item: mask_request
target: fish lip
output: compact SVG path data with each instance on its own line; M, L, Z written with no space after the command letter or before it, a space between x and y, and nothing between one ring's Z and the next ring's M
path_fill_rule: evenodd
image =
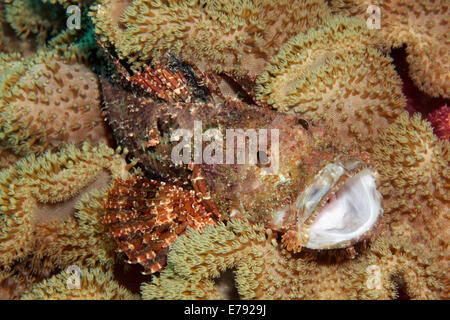
M333 161L324 166L311 180L307 188L299 195L291 208L296 218L296 246L304 247L312 249L327 249L344 248L373 235L383 213L383 210L380 203L381 210L378 214L376 220L363 235L358 238L346 241L331 244L319 247L308 245L310 238L310 234L309 229L314 222L317 215L327 203L329 199L333 197L349 179L356 176L364 170L370 170L375 179L378 175L375 169L359 158L351 156L344 157L340 156ZM376 196L382 197L376 189Z

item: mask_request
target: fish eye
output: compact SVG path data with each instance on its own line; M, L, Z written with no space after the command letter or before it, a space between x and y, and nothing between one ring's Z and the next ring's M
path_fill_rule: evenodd
M298 122L305 130L309 130L309 124L307 120L300 118L299 117Z

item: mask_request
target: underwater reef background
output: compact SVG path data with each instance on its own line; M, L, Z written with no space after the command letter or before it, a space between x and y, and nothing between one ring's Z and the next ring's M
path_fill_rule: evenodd
M279 0L0 0L0 299L450 299L449 147L450 143L450 0ZM277 214L297 197L336 155L358 159L362 170L374 167L384 212L373 230L345 246L313 250L293 229L277 222ZM198 118L212 128L280 128L280 172L268 179L260 165L222 169L212 166L174 165L169 158L171 129L190 125ZM367 25L369 4L381 9L381 29L370 30ZM69 287L75 265L81 273L79 288ZM80 28L68 28L67 18L79 12Z

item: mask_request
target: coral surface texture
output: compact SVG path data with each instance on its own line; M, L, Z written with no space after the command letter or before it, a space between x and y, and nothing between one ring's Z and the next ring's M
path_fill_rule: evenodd
M0 300L231 300L343 300L450 299L450 0L0 0Z

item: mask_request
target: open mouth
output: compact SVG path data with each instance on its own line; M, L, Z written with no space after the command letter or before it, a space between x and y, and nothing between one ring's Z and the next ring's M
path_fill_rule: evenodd
M324 167L314 178L312 182L297 199L295 206L297 213L297 227L303 246L312 249L344 248L362 239L369 234L383 213L381 202L382 197L376 188L376 176L375 171L362 162L354 160L332 162Z
M313 249L318 249L328 247L340 247L345 246L350 242L355 242L369 232L375 224L383 211L381 204L381 196L376 189L376 180L374 173L371 169L365 169L357 174L347 179L343 185L339 188L334 197L328 199L326 203L318 212L309 228L310 237L306 247Z

